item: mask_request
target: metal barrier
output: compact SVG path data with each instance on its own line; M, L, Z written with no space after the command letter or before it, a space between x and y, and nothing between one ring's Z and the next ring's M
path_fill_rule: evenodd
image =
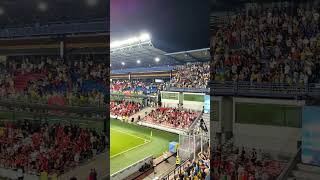
M111 175L110 178L115 180L120 179L125 179L129 176L138 171L139 171L139 170L145 163L148 164L153 161L153 156L149 156L145 158L125 168Z
M189 132L190 133L193 129L197 128L195 126L197 125L199 121L203 114L203 112L201 112L197 118L192 122L188 128L187 132Z
M169 87L168 86L167 91L182 92L186 92L201 93L209 93L210 91L210 89L208 88L181 88L173 87Z
M33 98L35 97L21 95L17 96L12 96L9 95L5 96L0 96L1 101L15 102L19 103L34 104L44 105L48 105L48 100L52 97L47 97ZM98 100L93 100L81 101L80 98L74 98L71 100L69 100L62 95L60 97L64 98L65 106L80 107L84 107L107 108L108 106L109 105L104 102L104 99L99 98Z
M236 95L251 96L274 97L290 97L313 96L320 96L320 84L313 83L305 84L299 84L291 85L284 83L261 83L239 82L229 82L231 81L223 82L218 82L214 81L210 83L210 87L212 90L213 95Z
M159 179L164 180L170 180L174 179L174 177L178 174L180 174L183 169L184 171L184 168L189 160L188 158L187 160L182 162L182 164L181 164L177 167L173 168L175 169L171 169L167 172L163 173L165 175L160 175L161 178Z
M50 35L70 34L77 33L96 33L100 32L103 33L107 31L107 22L102 20L102 21L93 22L79 23L68 23L70 24L62 23L52 24L40 26L34 26L15 28L0 29L0 38L19 37L31 36Z

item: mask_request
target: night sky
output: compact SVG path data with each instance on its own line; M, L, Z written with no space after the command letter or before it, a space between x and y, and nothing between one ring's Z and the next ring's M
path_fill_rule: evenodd
M209 47L209 0L111 0L110 10L111 8L111 40L120 40L129 37L138 35L142 32L149 32L151 35L153 44L158 48L167 52L172 52L189 50Z

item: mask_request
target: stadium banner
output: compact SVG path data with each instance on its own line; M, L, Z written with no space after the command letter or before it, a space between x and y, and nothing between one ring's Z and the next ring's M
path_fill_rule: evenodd
M205 103L205 94L203 93L183 93L183 106L184 108L198 111L202 111L204 107ZM210 100L210 97L209 98Z
M315 166L320 166L320 107L310 106L305 106L303 110L302 129L302 162L306 164L317 165Z
M161 102L163 107L172 107L174 108L178 107L179 102L180 98L179 96L179 92L173 92L165 91L161 91Z

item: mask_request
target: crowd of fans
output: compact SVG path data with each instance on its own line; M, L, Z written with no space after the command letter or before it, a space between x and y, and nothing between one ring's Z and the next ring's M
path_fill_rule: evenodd
M111 101L110 104L110 113L112 116L119 117L128 117L132 115L133 115L139 111L143 108L143 106L142 104L137 102L132 102L123 100L121 101Z
M110 85L111 92L119 93L120 92L126 95L149 95L156 94L164 88L164 84L162 83L156 83L151 81L131 80L133 81L125 80L114 80L116 81L112 81Z
M27 59L23 60L9 60L5 63L0 63L0 97L21 100L28 100L28 102L34 102L47 103L50 99L55 100L56 97L59 97L64 101L59 103L59 105L65 104L76 105L103 105L107 90L107 84L109 76L108 67L106 64L98 63L88 60L89 61L81 61L67 62L63 60L47 58L42 59L37 59L33 61Z
M146 121L151 123L169 127L183 129L188 128L192 123L200 114L200 112L193 111L189 110L185 110L180 108L176 108L158 107L150 112L144 119Z
M188 64L180 66L177 66L175 69L176 74L175 75L171 80L170 85L171 87L184 88L206 88L208 87L208 83L210 76L210 64L208 63L194 63L192 64Z
M236 148L231 144L222 147L218 146L215 147L212 160L213 168L212 166L213 178L215 180L223 179L240 180L273 180L277 178L283 170L287 163L285 162L270 159L266 158L261 150L251 149L253 150L248 150Z
M210 147L208 147L205 151L201 152L198 153L198 155L197 159L190 160L186 160L188 161L182 165L181 166L179 171L178 169L179 174L178 172L174 177L175 180L191 179L194 180L210 180Z
M319 8L315 6L311 8L297 7L280 7L269 8L259 7L248 12L242 12L231 17L229 21L221 27L217 27L212 38L211 47L213 61L212 65L214 70L212 78L216 81L241 81L262 83L265 82L269 83L300 84L304 84L312 82L319 82L320 76L320 35Z
M76 125L56 124L50 124L46 123L42 124L37 123L33 123L29 121L23 121L25 122L9 123L5 123L5 125L0 128L0 165L3 167L13 169L22 169L25 173L38 175L44 172L48 174L60 174L76 166L83 161L95 156L96 154L104 151L106 147L106 137L102 134L99 133L94 130L81 128Z

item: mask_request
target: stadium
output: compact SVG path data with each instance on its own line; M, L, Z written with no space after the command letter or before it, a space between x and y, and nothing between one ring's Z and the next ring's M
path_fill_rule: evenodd
M150 34L143 33L138 36L111 42L111 46L110 115L111 119L110 134L110 165L111 179L173 179L178 177L187 166L191 169L192 162L198 162L201 168L199 177L205 178L209 171L209 124L210 98L208 85L209 79L209 66L210 54L208 48L180 52L168 53L155 47ZM176 164L177 158L181 163Z
M137 179L180 179L184 176L190 176L190 179L197 178L202 179L209 178L210 162L210 142L209 131L210 111L209 68L210 55L209 46L207 13L202 11L192 14L185 14L194 8L203 9L208 3L189 0L185 1L155 1L143 0L136 2L128 0L111 1L110 74L110 177L115 180L126 179L130 180ZM190 38L192 34L199 31L198 38Z
M109 39L108 14L106 1L97 0L79 1L38 1L34 0L10 1L5 0L0 2L0 179L25 179L29 180L40 179L79 179L102 179L109 175L106 163L109 157L108 146L107 125L106 121L109 74L109 66L107 50Z
M213 97L211 105L211 138L218 142L219 146L212 148L212 157L211 178L216 179L224 178L239 179L294 180L313 180L320 179L319 155L319 95L320 91L319 84L319 1L233 1L229 2L213 1L210 18L211 40L210 50L212 55L211 64L211 78L210 86Z

